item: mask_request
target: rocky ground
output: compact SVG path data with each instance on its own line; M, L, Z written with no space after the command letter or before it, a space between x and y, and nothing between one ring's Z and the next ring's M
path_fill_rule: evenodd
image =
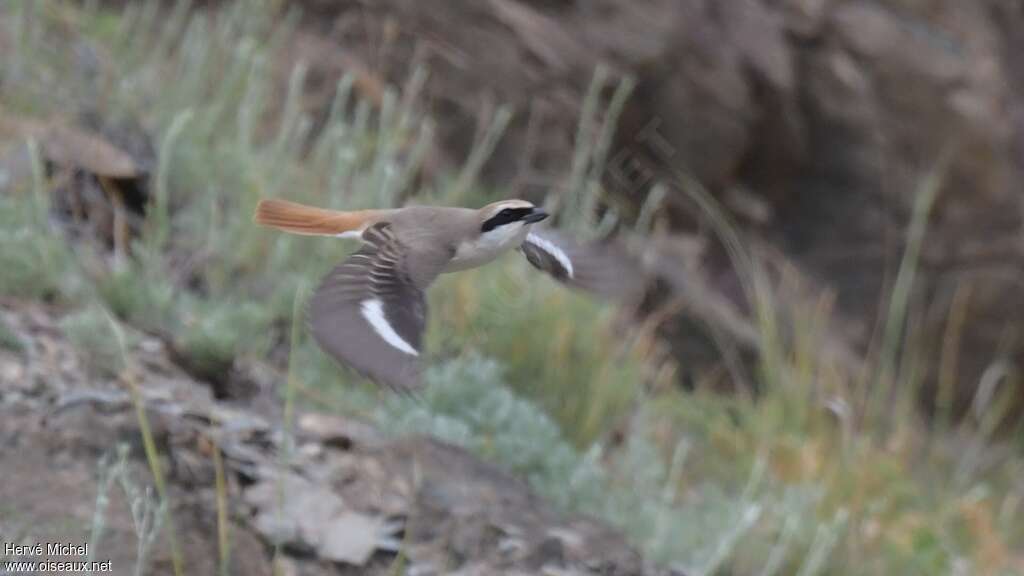
M130 390L133 383L139 385L166 477L174 525L165 524L149 556L150 574L172 573L168 533L176 535L187 574L217 574L219 553L214 451L222 451L228 507L231 574L272 574L274 545L281 544L280 574L301 575L332 574L596 574L619 575L670 574L650 567L616 532L588 518L558 513L518 480L458 449L428 438L389 439L377 429L355 419L310 412L297 414L292 455L283 467L281 419L260 408L259 394L252 403L215 401L208 386L193 379L171 361L160 341L139 334L130 368L118 377L100 376L63 335L57 324L59 313L42 306L3 301L0 313L5 342L0 350L0 470L19 470L0 481L0 534L3 540L29 544L54 541L91 544L95 560L111 560L115 573L130 573L138 556L138 515L144 487L152 483ZM128 447L125 471L138 494L122 488L120 480L104 490L119 445ZM104 529L93 537L98 516Z

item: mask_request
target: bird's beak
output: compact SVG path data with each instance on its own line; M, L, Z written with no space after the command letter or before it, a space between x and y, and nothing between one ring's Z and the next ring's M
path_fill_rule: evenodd
M539 222L547 218L549 214L539 209L535 208L532 213L522 218L522 221L528 224Z

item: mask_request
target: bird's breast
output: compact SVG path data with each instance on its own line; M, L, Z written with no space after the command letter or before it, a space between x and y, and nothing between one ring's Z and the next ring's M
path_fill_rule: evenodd
M484 265L492 261L504 253L519 246L525 238L527 232L525 228L514 234L502 237L493 237L483 236L469 240L465 240L457 245L455 254L446 267L444 272L452 272L464 270Z

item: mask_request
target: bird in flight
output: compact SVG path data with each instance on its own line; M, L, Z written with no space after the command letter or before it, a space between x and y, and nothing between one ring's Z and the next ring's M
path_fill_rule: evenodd
M608 297L623 297L635 288L637 276L610 265L607 251L597 245L585 246L554 230L533 227L549 215L526 200L504 200L476 209L457 207L414 206L392 209L349 211L330 210L277 199L260 201L254 219L257 224L296 234L359 239L363 245L328 274L314 292L308 310L310 328L316 342L334 358L376 382L397 391L412 392L421 386L419 359L428 310L424 292L440 274L482 266L511 250L519 249L532 265L566 284Z

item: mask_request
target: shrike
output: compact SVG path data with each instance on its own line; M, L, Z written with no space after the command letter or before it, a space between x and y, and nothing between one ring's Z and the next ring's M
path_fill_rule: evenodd
M317 343L334 358L379 383L399 391L413 391L421 385L419 357L427 315L424 291L441 274L482 266L514 248L520 250L532 265L564 283L608 297L622 297L636 289L638 278L612 265L605 250L598 245L584 246L553 230L532 228L549 215L526 200L508 200L496 202L480 208L413 206L395 209L351 211L328 210L276 199L259 202L254 222L295 234L361 239L362 246L327 275L315 291L308 309L310 329Z

